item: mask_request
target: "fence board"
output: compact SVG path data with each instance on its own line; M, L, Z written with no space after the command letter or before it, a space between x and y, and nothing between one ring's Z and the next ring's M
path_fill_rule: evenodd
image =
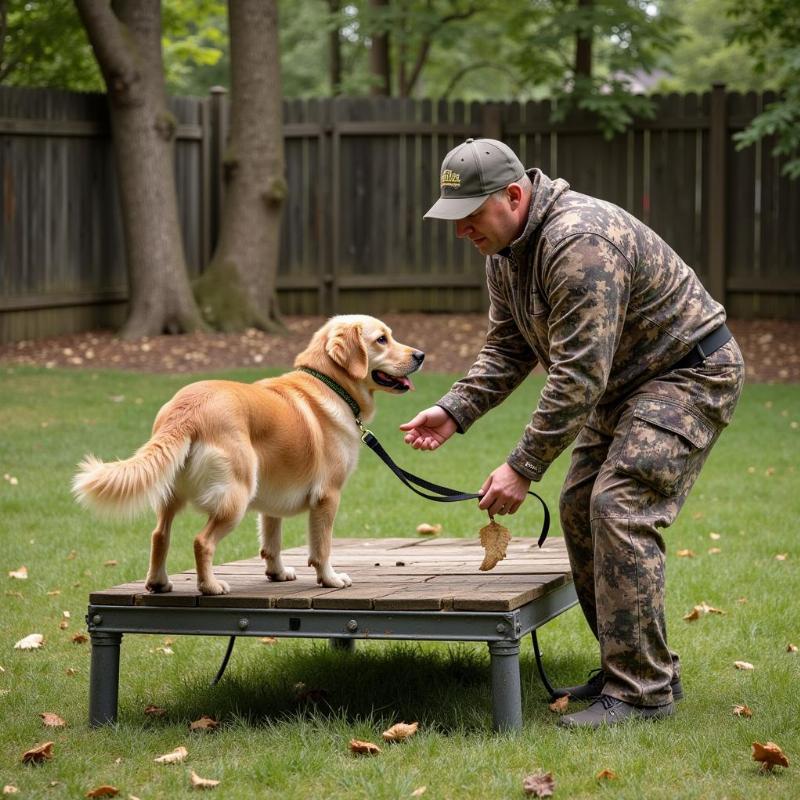
M498 135L518 152L526 166L537 166L552 177L564 177L576 189L620 204L658 231L708 283L710 247L710 94L658 97L656 117L637 121L629 131L606 142L589 117L580 115L553 126L548 102L471 104L374 98L292 101L284 104L286 170L289 192L285 206L278 277L282 307L286 313L405 310L475 311L485 306L482 258L467 241L456 240L450 223L421 220L438 193L438 167L444 154L467 136ZM4 213L0 257L0 342L116 324L124 317L127 279L107 109L104 96L48 90L0 87L0 204ZM800 183L780 175L782 162L771 157L771 141L738 152L729 134L742 129L772 96L726 94L725 117L723 244L726 299L732 315L797 316L800 299ZM172 98L169 103L177 121L175 175L187 265L194 276L206 266L217 234L221 192L218 160L227 130L228 98Z

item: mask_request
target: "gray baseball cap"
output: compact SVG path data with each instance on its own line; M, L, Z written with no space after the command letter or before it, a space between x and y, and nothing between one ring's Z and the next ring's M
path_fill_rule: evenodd
M476 139L470 138L449 152L442 162L440 178L441 196L423 217L450 220L462 219L477 210L491 194L520 179L525 173L524 167L514 152L502 142L492 139Z

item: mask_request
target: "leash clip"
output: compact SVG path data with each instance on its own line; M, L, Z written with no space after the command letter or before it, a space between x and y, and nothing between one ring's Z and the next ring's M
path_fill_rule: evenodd
M374 435L371 430L370 430L364 426L359 416L355 420L362 434L361 439L362 443L366 443L366 439L368 435Z

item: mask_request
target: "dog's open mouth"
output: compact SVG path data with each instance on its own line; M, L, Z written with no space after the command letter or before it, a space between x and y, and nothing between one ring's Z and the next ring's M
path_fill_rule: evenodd
M405 392L414 388L413 384L409 378L405 376L394 376L380 370L373 370L371 374L373 381L378 384L387 388L400 392Z

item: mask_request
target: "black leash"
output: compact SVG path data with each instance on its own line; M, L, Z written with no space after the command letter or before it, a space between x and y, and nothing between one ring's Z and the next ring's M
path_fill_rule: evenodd
M371 431L364 427L360 417L360 408L357 403L343 387L326 375L308 367L299 367L299 369L317 378L339 395L349 406L353 412L357 424L362 433L361 439L392 471L405 485L421 497L438 502L454 502L481 498L480 494L462 492L430 482L399 467L389 455ZM543 498L534 492L528 490L528 494L538 499L543 508L544 516L541 532L538 541L538 547L542 547L549 531L550 521L549 510ZM427 492L420 491L420 488L428 490Z

